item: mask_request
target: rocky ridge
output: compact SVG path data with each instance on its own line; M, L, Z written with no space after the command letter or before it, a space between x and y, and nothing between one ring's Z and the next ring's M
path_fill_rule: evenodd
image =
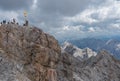
M114 57L110 55L107 51L103 50L104 51L100 51L96 56L93 56L88 59L84 61L82 61L78 60L69 54L64 54L62 57L61 64L58 65L59 68L58 73L59 80L57 81L120 81L120 72L119 74L120 68L120 61L115 59ZM67 63L66 61L67 59Z
M63 43L61 47L62 54L63 53L67 53L72 55L80 60L85 60L91 57L91 56L95 56L98 54L96 52L91 49L87 47L83 49L79 48L76 46L66 41L66 42Z
M42 30L35 27L24 26L20 26L15 24L2 24L0 27L0 81L120 81L120 61L116 59L107 52L105 51L100 51L96 56L92 56L89 58L83 61L80 60L75 57L67 52L61 53L61 49L59 45L57 40L52 36L43 32Z
M45 33L41 30L35 27L21 26L14 24L2 24L0 27L0 81L50 81L48 80L56 81L57 77L56 70L56 64L57 66L59 56L61 51L57 41L54 37L49 35Z

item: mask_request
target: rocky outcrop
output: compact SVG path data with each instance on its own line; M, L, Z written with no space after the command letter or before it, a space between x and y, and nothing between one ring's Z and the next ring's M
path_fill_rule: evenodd
M54 37L49 35L45 33L41 30L35 27L20 26L13 24L2 24L0 27L0 81L56 81L57 78L56 67L58 63L59 59L58 59L60 55L61 51L57 41L56 41Z
M68 42L64 42L62 46L61 47L62 53L67 53L72 55L77 58L81 60L85 60L91 57L92 56L96 56L98 54L92 50L93 49L87 48L81 49L74 45Z
M2 24L0 27L0 81L120 81L120 61L111 56L108 52L104 51L99 52L96 56L92 55L91 50L87 48L88 49L84 49L85 53L89 54L90 56L88 59L84 60L77 59L77 58L68 52L62 52L61 54L61 49L54 37L47 34L42 31L42 30L35 27L21 26L13 24ZM69 51L72 47L72 51L74 52L73 50L79 50L77 49L79 48L75 49L76 47L73 48L71 44L71 46L69 49ZM79 54L79 52L76 53Z
M71 54L66 54L62 55L62 58L63 60L61 60L61 64L57 65L60 67L61 67L63 68L59 68L59 72L58 72L60 76L57 77L61 78L57 81L120 81L120 75L119 70L120 72L120 61L118 60L117 60L106 51L102 50L104 51L100 51L97 55L98 56L93 56L87 60L83 61L83 62L79 60L78 60L70 55ZM67 60L67 63L66 61L62 61L65 60Z

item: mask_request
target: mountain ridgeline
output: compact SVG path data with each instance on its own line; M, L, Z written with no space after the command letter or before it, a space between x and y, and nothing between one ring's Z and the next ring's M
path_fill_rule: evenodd
M93 56L96 56L98 54L96 52L89 48L87 48L81 49L76 46L71 44L72 43L66 42L65 41L61 47L61 49L62 53L66 53L70 54L75 57L82 61L83 60L85 60Z
M98 54L89 48L80 49L77 47L68 43L67 43L62 47L59 45L57 40L52 36L46 33L45 33L40 29L36 27L24 26L20 26L16 24L2 24L0 27L0 81L120 81L120 61L115 59L110 53L104 50L99 52Z
M104 49L110 52L115 58L120 59L120 38L119 40L120 37L116 38L112 37L114 38L107 38L109 39L102 38L104 39L100 38L87 38L76 40L69 40L69 42L79 47L79 48L83 48L87 47L97 52L100 52L98 51Z

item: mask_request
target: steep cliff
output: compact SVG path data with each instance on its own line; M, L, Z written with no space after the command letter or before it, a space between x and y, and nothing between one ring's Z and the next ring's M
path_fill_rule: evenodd
M45 33L41 30L35 27L20 26L13 24L2 24L0 27L0 81L56 81L57 78L56 67L58 63L60 54L61 51L57 41L56 41L54 37L49 35Z

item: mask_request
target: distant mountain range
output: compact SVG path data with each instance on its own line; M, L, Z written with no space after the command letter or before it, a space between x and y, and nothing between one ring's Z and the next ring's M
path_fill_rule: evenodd
M90 38L83 38L85 39L71 40L67 41L71 43L76 46L77 46L77 47L82 49L87 47L97 52L98 52L103 49L107 50L108 51L114 56L119 59L120 59L120 40L116 38L114 39L104 39Z

